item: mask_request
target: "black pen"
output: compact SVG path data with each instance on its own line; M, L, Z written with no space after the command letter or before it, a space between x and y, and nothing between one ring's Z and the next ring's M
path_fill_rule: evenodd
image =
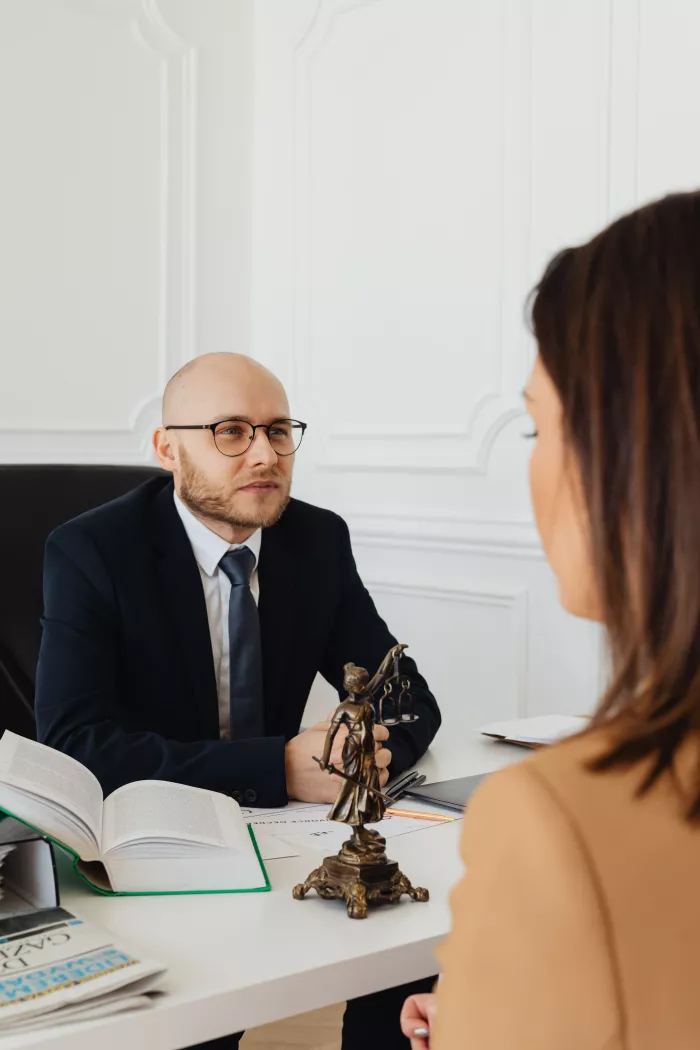
M387 789L392 791L404 788L407 784L412 783L419 774L415 771L409 771L409 772L400 777L392 783L388 785Z
M399 795L399 798L403 798L409 790L419 787L426 780L426 776L420 773L410 780L401 787Z
M414 771L403 778L390 788L390 793L392 798L397 801L403 797L409 788L415 787L424 782L426 776Z

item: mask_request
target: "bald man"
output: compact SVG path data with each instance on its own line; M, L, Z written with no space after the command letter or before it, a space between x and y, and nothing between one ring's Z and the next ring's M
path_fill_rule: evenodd
M164 393L162 422L152 441L163 473L127 495L57 528L48 539L45 558L43 635L37 676L36 717L39 740L75 757L94 772L106 794L133 780L157 778L220 791L249 806L283 806L290 797L311 802L333 802L338 788L311 758L323 751L325 724L300 732L301 719L314 678L319 671L343 698L343 666L349 661L374 671L395 641L358 576L345 523L337 515L290 498L293 465L307 425L292 418L284 387L265 367L239 354L212 354L195 359L173 376ZM402 657L402 671L411 679L417 723L376 729L382 783L415 763L427 749L441 722L437 704L411 658ZM356 1001L346 1012L343 1050L366 1045L370 1035L386 1050L408 1046L397 1025L406 988ZM237 1046L237 1036L220 1045Z

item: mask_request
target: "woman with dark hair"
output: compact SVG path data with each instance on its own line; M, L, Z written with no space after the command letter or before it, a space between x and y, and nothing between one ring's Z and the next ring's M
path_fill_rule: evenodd
M432 1050L694 1050L700 1046L700 420L700 192L669 196L618 220L586 245L564 251L551 262L533 296L532 317L539 354L524 396L534 424L530 476L533 506L544 550L558 581L561 604L572 614L604 623L609 645L611 681L587 732L488 778L468 808L462 847L467 873L452 897L454 928L439 955L444 974L437 995L408 999L401 1020L406 1036L428 1026Z

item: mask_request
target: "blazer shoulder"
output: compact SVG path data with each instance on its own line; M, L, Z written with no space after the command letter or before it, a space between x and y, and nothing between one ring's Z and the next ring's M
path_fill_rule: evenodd
M468 805L462 831L462 855L468 872L452 892L453 929L437 954L445 977L438 990L439 1024L435 1044L441 1048L461 1046L467 1028L476 1045L485 1048L524 1046L551 1050L565 1045L570 1048L614 1046L605 1040L617 1029L619 1013L610 940L598 880L575 820L541 773L539 755L488 776ZM504 999L509 1001L509 1011L501 1010Z
M664 828L664 835L674 835L683 825L681 800L671 775L661 778L649 793L641 794L640 790L651 769L652 760L645 760L632 766L600 771L595 769L595 761L606 753L613 742L610 732L604 728L589 731L551 747L541 749L534 756L487 779L483 787L487 788L485 801L491 823L498 822L498 813L514 815L527 834L537 836L546 823L551 832L553 813L562 828L565 823L585 847L586 853L608 872L606 878L616 880L617 876L609 869L617 865L620 871L634 870L634 857L642 858L651 827Z
M472 797L466 811L465 832L467 824L477 823L484 817L488 821L492 812L508 813L518 829L523 830L523 824L538 823L541 818L543 810L559 809L558 802L549 789L547 784L539 774L535 760L532 758L501 769L487 776Z
M613 737L607 729L601 728L579 734L554 746L542 749L525 763L569 809L586 808L603 800L609 806L614 806L617 797L626 802L633 796L648 771L647 763L603 773L594 769L595 761L606 753L613 744Z
M592 760L604 751L606 738L597 732L584 734L556 746L542 749L523 761L515 763L488 776L475 793L467 810L465 825L486 823L494 826L505 819L519 836L539 835L556 814L556 824L580 828L580 815L590 809L599 810L610 801L610 776L595 773L591 767ZM550 822L548 834L554 826Z
M54 528L48 537L47 543L72 546L76 542L82 542L87 534L98 546L103 547L116 541L119 546L133 541L137 535L143 534L155 507L155 502L169 487L172 492L172 479L165 477L155 477L117 498L85 512Z
M306 535L311 534L316 538L320 536L334 537L349 536L348 526L342 517L329 509L319 507L296 499L292 499L279 524L286 531L302 532Z
M591 866L593 857L597 852L595 837L590 835L586 797L568 793L557 776L543 770L543 763L536 757L505 768L487 777L471 799L466 811L461 840L462 857L469 872L486 857L511 869L517 861L521 877L546 884L550 887L578 884L583 887L592 907L597 907L598 893Z

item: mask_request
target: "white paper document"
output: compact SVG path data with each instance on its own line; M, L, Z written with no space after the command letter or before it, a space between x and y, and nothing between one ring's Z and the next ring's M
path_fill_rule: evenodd
M267 843L274 839L302 849L318 850L325 853L337 851L350 836L351 828L345 824L327 820L330 805L293 804L287 807L266 811L252 811L246 818L252 825L258 842ZM405 834L437 828L442 823L413 818L386 815L382 821L366 827L377 830L384 838L389 839ZM453 819L460 819L460 814L420 803L416 800L411 800L405 807L416 812L443 813Z
M292 846L286 842L281 838L256 832L256 839L262 860L266 862L273 860L299 856L298 851Z

